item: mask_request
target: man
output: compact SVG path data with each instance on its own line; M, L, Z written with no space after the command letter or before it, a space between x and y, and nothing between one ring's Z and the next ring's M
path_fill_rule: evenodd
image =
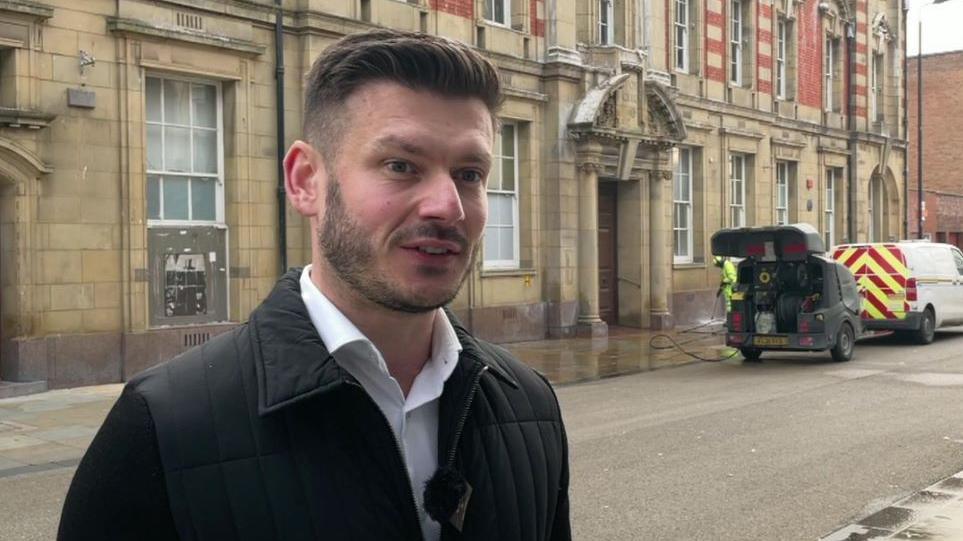
M735 265L727 258L722 256L714 256L714 262L715 266L721 268L721 275L719 288L717 291L717 296L721 295L724 301L725 313L728 314L731 310L731 299L734 285L737 281L737 273Z
M81 463L67 497L60 529L60 539L404 539L570 539L567 442L557 402L548 381L499 348L473 338L443 307L454 298L469 269L487 219L486 178L493 165L492 145L501 93L496 68L468 47L442 38L387 31L349 36L329 48L315 63L307 81L303 140L293 143L284 160L288 201L316 230L310 267L287 273L246 324L130 380Z

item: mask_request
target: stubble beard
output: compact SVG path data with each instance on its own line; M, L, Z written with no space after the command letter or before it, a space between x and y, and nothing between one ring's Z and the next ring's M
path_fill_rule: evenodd
M325 212L317 233L321 254L340 281L366 300L390 310L416 314L428 312L448 304L456 297L467 276L470 265L466 265L457 281L448 289L444 284L423 293L405 293L402 289L402 284L393 283L377 265L374 248L369 240L369 235L353 220L345 209L338 180L332 174L327 188ZM425 223L416 227L396 232L391 240L393 245L399 245L409 238L433 238L457 242L469 261L473 260L474 247L457 230L430 223ZM417 270L424 275L442 277L445 271L425 266Z

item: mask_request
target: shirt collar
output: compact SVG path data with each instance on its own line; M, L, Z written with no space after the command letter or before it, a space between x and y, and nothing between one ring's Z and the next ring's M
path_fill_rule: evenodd
M309 316L321 339L330 354L334 355L345 346L351 343L366 343L374 346L367 337L319 290L310 278L311 265L306 265L303 270L300 277L301 295Z
M323 343L335 360L341 364L343 356L337 353L347 346L357 344L377 352L376 356L380 369L387 375L388 371L383 357L374 345L316 286L310 277L311 265L307 265L302 271L300 278L301 296L309 316ZM407 409L412 409L441 395L444 384L455 369L462 348L455 330L445 311L439 307L434 318L432 336L432 354L413 384L409 392Z

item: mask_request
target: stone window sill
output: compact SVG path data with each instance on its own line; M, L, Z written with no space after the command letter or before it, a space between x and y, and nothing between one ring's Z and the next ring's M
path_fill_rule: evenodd
M538 273L535 269L526 268L524 269L485 269L481 271L481 278L498 277L534 276Z

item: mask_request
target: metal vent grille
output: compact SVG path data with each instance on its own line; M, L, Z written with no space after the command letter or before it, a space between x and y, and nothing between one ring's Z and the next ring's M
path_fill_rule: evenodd
M206 342L210 339L210 332L196 332L194 333L190 333L183 335L184 347L193 347L202 344Z
M183 12L176 12L176 24L181 27L196 30L203 30L203 24L201 16Z

